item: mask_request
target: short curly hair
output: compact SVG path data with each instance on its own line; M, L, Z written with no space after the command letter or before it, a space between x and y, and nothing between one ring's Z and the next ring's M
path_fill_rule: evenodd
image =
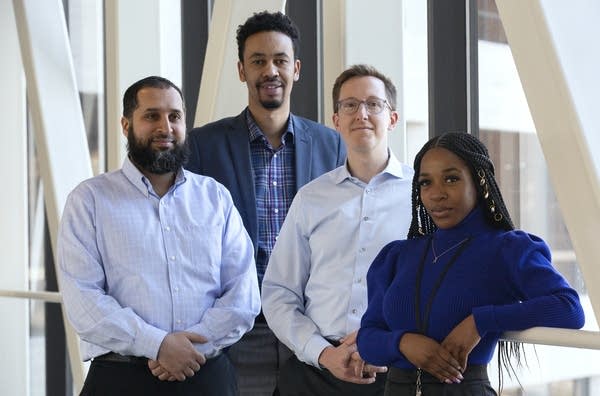
M299 55L300 34L298 28L290 18L281 12L275 12L263 11L255 14L246 20L244 24L238 26L236 38L237 40L239 61L243 63L243 57L246 41L251 35L262 32L276 31L285 34L291 39L294 53L294 58L298 59Z

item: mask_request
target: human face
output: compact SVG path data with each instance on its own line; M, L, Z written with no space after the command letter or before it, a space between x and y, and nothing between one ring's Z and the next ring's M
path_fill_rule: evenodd
M263 108L268 110L277 109L283 106L289 111L290 97L293 83L299 79L300 61L294 59L292 40L286 35L280 32L272 31L267 31L254 34L248 37L245 42L243 62L238 62L239 79L247 84L249 99L249 105L251 109Z
M477 192L471 173L466 163L459 157L447 149L437 147L431 149L422 157L419 176L420 198L428 213L438 228L445 229L453 227L460 223L475 207L478 199Z
M379 114L368 114L365 104L361 104L356 112L350 115L339 111L333 114L333 122L337 131L341 134L349 153L354 152L374 152L387 157L388 145L388 134L396 125L398 118L397 112L390 110L388 106ZM372 98L387 99L384 82L379 79L371 76L352 77L341 85L338 101L353 98L362 101Z
M165 89L146 87L137 92L138 105L130 119L123 117L121 121L124 134L128 141L128 153L133 162L147 172L155 174L163 174L175 171L181 167L187 158L187 149L185 145L185 121L182 98L174 88Z

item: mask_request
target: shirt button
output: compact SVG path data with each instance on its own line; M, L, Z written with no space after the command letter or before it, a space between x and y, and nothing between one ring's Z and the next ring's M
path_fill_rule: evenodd
M363 247L359 249L360 252L364 252L367 250L365 249L367 248Z
M369 217L368 216L364 216L363 219L364 221L368 221L369 219Z
M165 227L166 231L170 231L171 230L169 226L167 226Z
M273 157L276 158L279 156L276 154L275 153Z
M367 188L365 191L366 194L368 194L372 191L371 190Z
M277 181L272 181L272 185L275 186L277 186Z
M175 256L171 256L170 259L173 261L175 261Z
M172 290L175 292L179 292L179 288L177 287L176 287Z
M274 214L275 212L277 214L279 211L276 207L274 210Z
M358 278L356 282L359 283L363 282L362 281L362 278Z
M177 320L176 322L177 324L181 324L181 320Z
M351 313L352 311L352 314L356 314L357 312L357 310L356 309L352 309Z

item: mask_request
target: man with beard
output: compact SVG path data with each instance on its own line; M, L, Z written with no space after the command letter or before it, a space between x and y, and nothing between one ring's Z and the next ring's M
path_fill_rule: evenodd
M200 174L211 176L228 188L254 244L259 285L265 272L270 254L290 204L297 190L309 181L342 164L345 158L345 148L338 134L329 128L290 113L290 96L293 84L299 77L301 63L298 58L299 32L294 23L285 14L264 12L253 15L237 28L239 78L248 88L248 106L238 116L222 119L191 131L189 139L191 154L187 169ZM257 316L255 327L227 351L237 371L241 394L254 396L273 395L279 366L292 354L277 339L267 326L264 315Z
M93 359L81 395L238 395L234 369L222 349L237 341L250 328L260 309L259 294L252 244L227 190L213 179L188 172L182 168L187 156L184 102L179 88L167 79L153 76L140 80L127 89L123 98L122 130L128 141L128 155L121 169L86 180L74 189L68 197L61 222L58 240L58 256L60 284L67 316L82 340L83 360Z

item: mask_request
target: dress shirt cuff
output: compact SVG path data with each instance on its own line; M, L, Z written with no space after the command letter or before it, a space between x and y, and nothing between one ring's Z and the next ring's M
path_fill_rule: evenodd
M151 359L156 360L162 342L168 333L165 331L149 325L143 327L138 335L136 336L134 341L132 355L137 356L144 356Z
M220 353L220 349L211 342L210 341L203 344L194 344L195 347L197 351L201 353L208 359L216 356Z
M497 330L498 326L493 306L490 305L488 306L477 307L473 309L473 315L475 322L476 327L480 337L484 337L488 331Z
M298 356L300 360L312 365L315 367L320 368L319 361L318 363L319 357L323 350L327 347L332 346L326 339L319 335L313 335L308 341L305 345L303 353L304 356Z

